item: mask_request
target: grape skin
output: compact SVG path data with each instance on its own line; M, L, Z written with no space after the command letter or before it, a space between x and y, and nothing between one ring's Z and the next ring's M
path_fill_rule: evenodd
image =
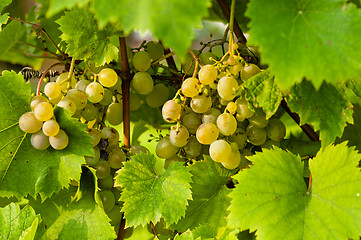
M184 96L187 97L193 97L199 94L200 85L198 79L192 77L190 78L185 79L183 83L182 82L181 90Z
M32 111L34 111L36 105L42 102L46 102L48 101L46 97L45 99L45 97L41 95L36 95L38 96L34 96L31 101L30 106Z
M188 142L189 138L189 134L188 129L184 126L177 127L177 125L176 125L172 127L170 133L170 141L173 145L177 147L181 147L185 146Z
M53 117L53 109L52 105L48 102L42 102L36 105L34 110L34 114L37 119L41 121L46 121Z
M47 136L54 136L59 133L60 128L59 124L56 122L57 121L52 119L43 123L42 129L44 134Z
M217 68L212 65L204 65L200 70L198 74L199 81L203 84L206 85L208 85L212 83L216 80L217 76Z
M101 101L103 98L104 93L104 89L102 85L96 82L93 82L86 86L86 91L85 91L89 101L93 103L97 103Z
M61 93L61 86L55 82L50 82L45 85L44 90L45 95L49 97L50 98L57 98Z
M118 76L114 70L110 68L105 68L101 70L98 75L99 82L105 87L112 87L117 83L118 77Z
M196 137L197 139L201 144L208 145L212 143L217 139L219 135L219 131L216 125L211 122L206 122L208 123L204 123L199 126L196 132Z
M162 110L162 114L163 118L166 122L171 123L176 122L177 119L181 112L181 105L177 103L173 100L169 100L163 105Z
M161 84L156 84L153 88L153 89L147 96L147 103L150 107L157 108L161 106L168 100L169 96L169 91L167 87L164 84L160 83Z
M122 167L124 162L126 161L126 156L122 149L121 149L118 147L113 147L109 153L108 158L107 160L111 168L116 169L118 169Z
M259 128L256 126L251 124L247 127L246 132L248 141L252 144L256 146L260 146L260 145L264 144L267 138L267 134L265 129L263 128Z
M237 90L239 86L238 83L234 77L222 77L219 81L217 86L217 90L220 97L227 101L231 100L234 98L234 94Z
M38 131L38 132L32 134L31 139L31 143L34 148L40 150L44 150L50 146L49 139L49 137L45 135L42 131Z
M145 95L149 93L153 90L153 84L154 86L153 80L149 73L145 72L137 72L134 76L131 82L132 82L132 85L136 91L140 94Z
M160 158L165 158L167 159L173 157L178 152L179 148L173 145L170 141L169 136L166 136L159 141L156 146L156 155Z
M36 118L34 113L32 112L26 112L28 113L24 113L19 119L19 126L21 130L27 133L33 133L37 132L41 129L43 122L39 120Z
M197 113L204 113L208 111L211 107L212 106L212 102L211 97L207 96L203 94L202 95L198 95L192 98L190 105L193 111Z
M282 121L276 118L271 118L269 121L267 127L266 125L267 136L272 140L278 142L282 140L285 136L286 134L286 130L285 126Z
M221 139L213 142L210 146L209 153L212 159L217 162L221 162L225 159L227 159L230 155L232 150L230 144L224 140L222 139Z
M76 106L74 102L69 99L65 99L65 97L63 100L59 101L60 102L56 105L59 107L61 107L69 111L70 111L71 115L73 116L76 112Z
M61 150L67 147L69 140L68 136L64 130L60 129L57 135L49 137L49 141L51 146L55 149L57 150Z
M220 133L226 136L228 136L232 135L235 131L237 127L237 121L234 116L229 113L222 113L217 119L217 126L219 130Z
M145 71L150 67L152 60L151 62L151 58L149 54L149 53L142 51L138 51L133 57L133 66L139 71Z
M106 117L107 121L112 125L118 125L122 123L123 121L123 103L119 103L115 102L111 104L110 104L107 110Z

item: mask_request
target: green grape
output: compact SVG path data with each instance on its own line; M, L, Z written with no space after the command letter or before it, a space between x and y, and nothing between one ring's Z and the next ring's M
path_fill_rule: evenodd
M50 144L53 148L57 150L61 150L67 147L69 140L68 136L64 130L60 129L57 135L53 136L50 136L49 139Z
M174 162L184 162L184 160L182 158L175 154L176 155L174 155L169 158L165 159L164 164L164 169L168 169L169 165Z
M118 226L118 228L121 221L122 217L121 207L119 205L115 205L107 214L110 219L111 219L110 224L113 226ZM133 229L132 227L131 229Z
M214 53L207 51L209 52L204 52L200 53L199 57L198 55L199 60L202 65L210 64L214 64L215 62L216 61L210 59L212 58L216 60L217 58L217 57Z
M90 81L83 79L81 80L80 80L76 83L75 88L76 89L80 91L84 92L86 91L86 87L90 84Z
M197 129L202 122L201 121L200 116L192 111L190 113L186 114L182 117L182 123L188 130L190 134L194 134L196 133Z
M119 140L120 138L119 133L115 128L109 127L104 127L101 132L101 138L106 139L108 141L108 145L111 146L118 146Z
M37 119L41 121L46 121L52 118L53 116L53 109L52 105L48 102L42 102L36 105L34 110L34 114Z
M237 109L237 104L234 102L228 102L226 108L229 113L233 115L236 113Z
M142 51L138 51L140 52L135 53L132 60L133 64L134 67L139 71L145 71L150 67L152 60L151 62L151 57L149 53Z
M64 99L61 100L57 105L57 106L65 109L69 111L70 111L71 115L73 116L76 112L76 106L74 102L69 99L64 98Z
M207 96L203 94L202 95L198 95L192 98L190 105L193 111L197 113L204 113L208 111L211 107L212 105L212 101L211 97Z
M232 151L231 147L229 143L222 139L214 141L210 144L209 153L212 159L217 162L221 162L225 159L226 159L230 156Z
M76 83L76 79L75 79L74 75L71 75L70 79L67 79L69 74L69 72L64 72L57 77L56 82L58 84L61 86L61 90L64 91L65 91L71 88L75 88Z
M249 65L244 67L241 72L241 77L243 81L246 81L247 80L251 77L259 73L260 72L261 72L260 68L256 65L254 64L249 64Z
M117 188L112 188L111 190L113 193L115 197L116 201L117 204L121 205L124 203L120 200L121 192L121 188L119 187L115 187Z
M49 102L53 104L53 105L57 105L64 97L61 93L57 98L49 98Z
M87 129L88 134L92 137L92 139L91 144L92 142L93 147L96 146L99 142L101 138L101 134L99 130L94 128L91 128Z
M286 128L282 121L279 119L275 118L271 118L269 121L267 126L266 127L267 135L271 140L276 141L280 141L285 137L286 133Z
M185 126L181 126L179 127L176 125L175 125L171 127L169 139L172 144L177 147L181 147L185 146L188 142L189 138L189 134L188 130Z
M173 145L170 140L169 136L166 136L159 141L156 146L156 155L160 158L165 158L167 159L173 157L178 152L179 148Z
M233 77L222 77L219 81L217 86L217 90L220 97L227 101L231 100L234 98L234 94L235 94L239 86L237 80Z
M184 96L187 97L194 97L194 96L198 95L201 86L199 83L198 79L193 77L192 77L185 79L183 83L182 82L181 90Z
M230 101L228 100L222 99L224 98L219 98L219 103L223 106L227 106Z
M254 113L254 110L250 109L246 100L242 98L237 98L236 102L235 102L237 106L237 111L238 119L239 121L243 121L247 118L251 118Z
M268 122L268 121L265 114L262 110L258 108L259 109L255 109L255 111L253 115L249 118L248 119L250 124L251 124L259 128L263 128L267 126Z
M98 103L104 106L107 106L111 104L113 101L113 92L109 89L105 88L104 91L103 99Z
M147 103L150 107L157 108L161 106L168 100L169 96L169 91L167 87L163 84L162 83L154 85L153 89L147 96L147 100L146 98Z
M103 204L104 211L107 213L108 212L112 210L115 205L115 197L112 191L106 190L104 191L99 192L99 195Z
M27 133L33 133L37 132L41 129L43 122L39 120L36 118L34 113L32 112L25 112L19 119L19 126L21 130Z
M59 84L55 82L50 82L45 85L44 90L45 95L49 97L50 98L57 98L61 93L61 88Z
M42 102L48 102L47 98L45 98L45 97L41 95L36 95L38 96L34 96L31 101L30 106L32 111L34 111L36 105Z
M129 156L133 156L140 153L149 153L149 151L146 147L139 145L132 145L129 150L128 153Z
M237 128L235 132L229 138L230 141L238 143L237 144L239 149L243 149L246 146L247 142L247 135L244 129L240 128Z
M109 190L113 187L114 183L113 177L114 176L110 175L109 176L103 179L98 179L98 185L101 190L104 190L109 189Z
M93 103L97 103L101 101L103 98L104 93L104 89L102 85L96 82L93 82L88 85L87 84L86 90L85 92L87 96L89 101Z
M118 78L118 79L115 85L109 88L111 91L117 91L118 93L122 93L122 82L121 78Z
M149 93L153 90L153 80L149 73L145 72L137 72L134 76L131 82L132 82L132 85L136 92L137 92L140 94L145 95Z
M169 100L163 105L162 110L162 115L164 120L169 123L172 123L177 121L177 119L181 112L181 105L175 102L175 100Z
M251 124L247 127L246 132L248 141L252 144L256 146L260 146L265 143L265 142L267 138L267 134L265 128L260 128L252 124Z
M106 118L108 122L112 125L118 125L122 123L123 121L123 103L121 102L112 102L114 103L110 104L107 110L106 114Z
M109 176L110 174L110 167L107 161L100 159L97 164L94 165L94 166L96 170L96 175L98 179L103 179Z
M240 169L248 168L251 163L248 159L248 157L253 155L253 153L249 150L245 148L240 150L241 157L240 166L239 164Z
M236 75L240 73L243 69L244 67L242 63L239 62L237 63L232 66L231 67L229 70L231 74L235 76Z
M87 95L83 92L79 90L75 89L69 89L64 99L68 99L75 103L76 109L79 110L83 109L86 105L87 103Z
M211 122L208 122L201 124L198 128L196 132L196 137L197 139L201 144L208 145L214 142L218 138L219 134L219 130L215 124Z
M47 136L54 136L59 133L60 127L57 121L52 119L44 122L42 127L43 133Z
M44 150L50 146L49 139L49 137L45 135L42 131L38 131L38 132L32 134L31 137L31 143L34 148L40 150Z
M216 124L218 116L221 114L220 110L215 108L212 108L210 109L202 115L202 121L203 123L210 122Z
M91 121L95 119L98 115L99 112L97 107L93 104L91 103L87 103L82 112L81 111L81 116L87 121Z
M121 149L118 147L113 147L109 153L108 158L107 160L111 168L116 169L118 169L122 167L124 162L126 161L126 156L122 149Z
M137 94L136 94L132 92L130 92L129 101L130 99L130 106L129 104L130 111L134 111L138 110L141 106L142 105L142 101Z
M94 155L95 156L84 156L87 165L92 166L96 165L99 161L100 157L100 151L98 147L94 147L93 145Z
M202 144L195 138L197 137L191 136L189 139L188 143L184 146L184 149L187 154L187 157L194 158L200 155L202 150Z
M232 150L231 149L231 153L228 158L224 158L222 162L221 163L224 167L231 170L237 168L239 165L241 161L241 155L238 149L238 147L237 143L232 142L230 145Z
M220 133L226 136L228 136L232 135L235 131L237 127L237 121L234 116L229 113L222 113L217 119L217 126L219 130Z
M148 52L151 58L151 59L155 60L159 59L164 55L164 51L163 47L159 42L155 41L149 41L146 45L146 52Z
M114 86L117 82L118 80L118 76L114 70L110 68L104 68L99 72L98 77L99 82L105 87L110 87Z
M199 81L203 84L206 85L208 85L212 83L216 80L217 76L217 70L215 66L211 65L204 65L200 70L198 74Z

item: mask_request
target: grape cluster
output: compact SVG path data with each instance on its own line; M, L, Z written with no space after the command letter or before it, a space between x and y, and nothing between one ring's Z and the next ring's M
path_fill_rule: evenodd
M213 160L220 163L227 169L243 168L249 163L246 157L252 154L252 149L257 147L266 148L276 145L284 138L286 131L284 124L278 119L274 117L267 119L262 109L250 106L244 96L241 85L251 77L262 71L256 64L248 64L238 55L226 55L219 61L214 61L214 64L206 64L201 67L196 78L195 74L184 80L175 97L164 104L162 108L163 119L168 123L175 123L170 129L170 133L159 141L156 148L156 154L161 158L166 159L166 166L169 162L182 160L182 157L188 159L195 159L200 158L201 154L209 154Z

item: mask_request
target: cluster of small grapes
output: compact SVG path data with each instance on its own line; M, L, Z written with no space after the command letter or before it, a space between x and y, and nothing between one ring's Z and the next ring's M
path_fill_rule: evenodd
M203 65L198 73L198 78L193 76L184 80L174 99L167 101L163 106L162 111L163 119L169 123L177 123L171 127L169 134L158 142L155 153L161 158L166 158L166 163L182 159L177 155L184 156L188 159L195 159L202 154L209 154L214 161L219 162L227 169L243 168L249 163L246 157L253 154L250 150L255 146L270 147L277 144L284 138L286 131L284 124L277 118L266 119L265 113L260 109L250 107L239 89L241 84L261 71L257 65L245 63L242 58L236 55L231 55L227 60L217 61L213 64Z

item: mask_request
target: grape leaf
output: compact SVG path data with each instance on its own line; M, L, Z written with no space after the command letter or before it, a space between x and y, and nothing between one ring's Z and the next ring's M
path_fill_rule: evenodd
M361 134L360 136L361 130L361 106L355 103L354 108L353 116L354 120L354 124L348 124L345 128L342 137L335 140L336 144L344 141L348 141L348 146L355 146L355 148L359 151L361 151Z
M291 111L298 113L300 117L300 125L308 123L313 126L316 131L320 130L320 138L322 142L322 145L326 145L334 141L336 137L341 136L346 125L346 122L353 123L352 115L353 111L351 102L347 99L345 95L332 85L324 82L318 91L314 87L309 81L304 80L302 83L293 87L287 97L286 100Z
M143 226L150 221L154 223L158 222L161 216L164 218L167 225L177 222L185 213L185 209L187 205L187 200L191 199L191 192L190 188L191 176L188 169L181 165L183 163L172 163L169 167L162 175L158 175L155 169L156 158L150 154L138 154L132 157L131 161L126 162L115 178L115 186L121 186L123 190L120 200L125 202L122 208L125 216L127 226L136 226L142 224Z
M74 199L71 203L62 210L59 216L46 231L42 237L44 239L71 239L98 240L105 239L110 240L116 238L115 232L109 222L110 220L107 216L104 211L96 202L94 196L96 187L94 174L87 168L83 166L82 170L83 170L80 181L80 185L77 194L78 198ZM50 202L45 205L46 206L53 201L55 205L59 202L55 199L49 199Z
M5 28L0 31L0 57L7 53L16 43L22 36L25 32L25 27L19 22L15 21L11 21Z
M130 33L132 30L137 29L144 31L149 30L157 38L161 39L165 44L169 46L178 54L183 57L186 53L191 44L194 34L194 28L201 27L201 19L207 15L210 4L210 0L199 0L195 1L189 0L175 0L171 1L163 0L152 1L144 0L135 1L129 0L111 0L105 2L101 0L94 0L93 6L98 20L101 27L104 27L109 21L114 22L120 22L126 33Z
M346 81L346 86L354 92L357 97L361 98L361 76L359 76L353 79L349 79L351 80Z
M5 207L0 209L0 239L30 239L34 239L35 233L38 227L39 216L36 215L34 209L29 206L25 206L22 210L18 204L11 203Z
M76 6L81 7L85 6L89 1L90 0L79 0L75 1L71 0L50 0L49 2L49 6L48 10L46 14L47 18L48 18L54 15L60 11L66 9L70 9L76 7Z
M7 23L9 16L8 16L9 14L7 13L3 13L5 14L0 15L0 32L2 29L2 25ZM8 5L13 1L11 0L1 0L0 3L0 13L2 12L4 7Z
M315 158L310 160L310 170L312 174L312 184L309 192L303 178L303 164L300 157L276 148L272 150L266 150L262 153L258 153L250 158L253 163L250 168L238 173L235 178L239 182L230 196L232 200L229 217L229 226L236 226L242 230L248 228L252 231L257 230L258 239L346 239L350 238L355 239L361 235L361 204L360 191L361 177L360 170L356 167L361 157L353 148L348 148L345 142L336 146L330 145L322 149Z
M117 60L119 49L110 42L109 38L114 35L119 35L119 30L113 25L108 24L103 30L99 30L97 22L92 13L86 9L74 9L67 12L56 22L60 25L60 29L63 33L60 38L67 43L66 52L73 58L87 60L95 62L96 66L100 66L113 60Z
M360 59L361 43L361 11L353 4L347 4L347 0L335 0L301 1L297 0L285 1L252 0L245 15L251 18L249 44L259 44L263 62L268 63L282 88L287 88L300 81L305 77L311 80L314 85L318 90L324 80L334 83L338 80L353 78L361 73L361 64Z
M71 179L80 180L81 164L85 163L84 155L94 155L90 137L85 130L87 125L78 122L61 108L56 108L54 114L60 126L69 135L69 145L63 150L59 151L55 150L50 147L46 150L40 151L32 147L30 141L30 134L26 134L19 129L18 124L18 120L21 115L30 109L30 83L25 84L22 76L13 72L4 71L0 79L0 168L0 196L8 197L13 196L20 198L29 194L34 197L39 193L42 198L48 197L62 188L68 186Z
M192 196L193 200L189 201L189 205L186 211L185 217L180 220L177 224L171 227L181 232L183 232L188 229L193 229L202 224L208 224L211 228L216 229L223 226L226 226L226 218L228 214L227 209L230 204L230 200L227 195L232 191L227 188L226 184L230 178L232 172L222 167L207 156L204 161L198 162L191 166L190 170L193 176L192 179L193 183L191 184L192 190Z
M242 85L244 88L246 93L246 97L247 101L251 103L255 108L262 108L265 113L267 118L271 117L277 110L281 102L282 98L282 93L275 82L274 77L269 70L265 70L260 73L249 79Z
M213 228L209 225L200 225L200 226L193 230L192 231L188 229L188 230L184 231L181 235L177 235L174 239L175 240L189 240L187 239L194 240L211 240L215 239L220 240L237 240L236 234L240 231L236 230L233 230L223 227L216 229Z

